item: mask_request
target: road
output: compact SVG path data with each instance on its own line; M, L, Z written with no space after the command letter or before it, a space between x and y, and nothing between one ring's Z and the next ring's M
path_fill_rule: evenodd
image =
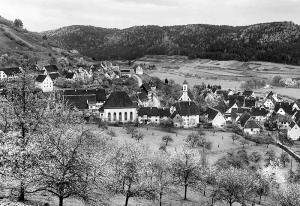
M138 75L134 74L133 73L133 77L137 79L138 81L138 86L140 87L142 84L142 80Z

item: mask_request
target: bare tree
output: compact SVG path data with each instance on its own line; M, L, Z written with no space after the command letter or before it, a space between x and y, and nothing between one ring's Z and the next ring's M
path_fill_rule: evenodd
M244 146L249 144L250 142L249 141L245 139L241 139L240 142L240 143L243 147L244 149Z
M139 132L138 133L134 135L134 138L139 142L141 139L142 141L145 135L143 133Z
M173 142L173 138L169 135L166 135L162 137L162 141L164 141L166 146L167 146L169 142Z
M240 138L237 134L236 136L236 133L235 133L231 135L232 141L233 139L233 143L234 145L234 141L239 139Z

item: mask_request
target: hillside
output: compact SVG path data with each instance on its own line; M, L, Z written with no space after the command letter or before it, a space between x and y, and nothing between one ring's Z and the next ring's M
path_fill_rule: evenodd
M35 32L31 32L23 28L14 26L13 22L4 18L0 16L0 67L18 66L20 59L30 59L31 63L46 64L54 60L63 56L67 57L70 59L74 59L78 54L74 55L69 52L65 49L63 45L49 39L48 39L43 35L39 33Z
M56 40L69 49L76 49L81 53L90 57L94 57L98 60L109 59L134 59L148 54L169 55L186 55L192 58L198 57L219 60L233 60L248 61L252 60L259 61L267 61L299 65L300 63L300 26L291 22L274 22L270 23L265 23L248 26L221 26L200 24L176 26L166 26L162 27L156 26L137 26L125 29L108 29L89 26L81 26L77 25L73 26L65 27L55 30L43 32L49 39Z

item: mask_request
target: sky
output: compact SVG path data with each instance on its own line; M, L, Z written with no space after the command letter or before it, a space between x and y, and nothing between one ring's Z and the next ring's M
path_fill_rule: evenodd
M203 24L226 25L236 26L249 25L259 23L279 21L292 21L297 24L300 24L300 0L84 0L0 0L0 15L8 20L21 19L26 29L39 32L48 30L57 29L61 27L73 25L89 25L107 28L117 28L121 29L134 26L147 25L155 25L164 26L194 24Z

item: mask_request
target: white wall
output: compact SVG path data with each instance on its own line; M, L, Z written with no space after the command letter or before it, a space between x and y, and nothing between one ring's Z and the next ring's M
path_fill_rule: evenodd
M298 125L295 125L292 129L288 130L287 135L287 136L293 140L298 140L300 137L300 129Z
M244 128L244 133L249 133L247 134L252 135L259 134L260 133L260 129L258 128L252 128L254 129L248 128Z
M120 108L116 109L104 109L104 119L107 121L112 122L118 121L121 122L127 122L132 121L132 122L136 120L137 118L137 112L136 108ZM132 112L133 116L132 117L134 118L130 119L130 112ZM125 112L127 112L127 121L125 118ZM114 113L116 113L116 120L114 120ZM111 116L111 120L109 121L109 112ZM121 120L119 117L119 113L121 113Z
M216 127L224 127L222 126L226 125L226 121L222 114L219 112L218 113L214 119L212 121L212 125Z

